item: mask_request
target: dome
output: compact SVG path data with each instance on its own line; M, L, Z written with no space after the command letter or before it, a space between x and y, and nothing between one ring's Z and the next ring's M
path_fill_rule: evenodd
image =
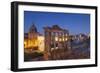
M29 30L29 32L37 32L37 29L35 25L33 23Z

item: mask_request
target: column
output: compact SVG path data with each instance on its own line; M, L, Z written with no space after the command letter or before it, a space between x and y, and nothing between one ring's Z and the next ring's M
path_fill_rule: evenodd
M49 59L50 54L50 50L51 38L50 40L51 36L51 32L46 29L45 30L45 42L44 40L45 44L45 50L44 59L47 60Z

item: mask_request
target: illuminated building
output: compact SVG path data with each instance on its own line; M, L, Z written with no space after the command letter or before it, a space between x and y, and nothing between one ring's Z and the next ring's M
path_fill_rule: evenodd
M45 53L44 56L45 54L45 60L51 59L49 60L58 59L58 55L60 58L64 58L63 56L61 57L61 53L62 51L65 56L66 50L67 52L70 48L70 42L68 38L69 36L69 31L65 29L60 28L58 25L54 25L51 27L44 27L45 39L45 51L44 49ZM58 52L60 49L60 53Z
M24 33L24 46L25 52L29 53L27 52L31 53L29 52L34 52L35 50L39 51L43 51L44 49L44 36L43 36L37 32L37 29L35 25L34 24L29 28L29 32L28 33Z
M24 45L25 53L29 53L40 52L44 52L44 55L45 59L48 59L48 53L51 53L49 52L57 49L59 49L57 50L61 49L61 51L65 51L66 50L67 51L70 47L69 48L70 43L68 39L69 33L69 31L61 28L57 25L55 25L51 27L45 27L44 29L45 33L44 31L44 36L40 34L37 30L36 26L33 24L29 29L28 33L24 33ZM49 58L54 59L50 57L49 57ZM46 56L45 54L46 52Z

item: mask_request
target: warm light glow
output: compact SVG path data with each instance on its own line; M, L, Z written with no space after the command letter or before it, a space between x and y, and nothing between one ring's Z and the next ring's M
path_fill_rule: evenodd
M55 37L55 41L58 41L58 37Z
M29 40L31 39L24 40L24 48L28 49L26 48L38 47L39 52L40 51L44 51L44 36L37 36L37 39L35 39L31 40L33 39ZM65 40L66 41L69 39L67 38L64 39L64 38L55 37L55 41L60 41L60 42Z
M25 40L24 44L26 45L27 42Z
M24 45L25 49L27 47L27 43L28 42L24 41Z
M62 38L62 41L64 41L64 38Z
M59 40L60 41L62 41L61 37Z
M24 48L25 48L28 49L26 48L38 47L39 52L40 51L44 51L44 36L37 36L37 39L33 39L29 40L31 39L24 40Z
M44 51L44 36L38 36L38 45L39 51Z
M67 36L64 40L64 38L61 38L55 37L55 41L67 41L68 40Z
M69 38L64 39L67 41L68 39Z

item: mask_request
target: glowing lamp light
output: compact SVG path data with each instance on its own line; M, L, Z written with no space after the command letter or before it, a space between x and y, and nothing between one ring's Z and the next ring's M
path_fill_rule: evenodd
M55 41L58 41L58 39L59 38L55 37Z
M68 39L69 38L64 39L67 41Z

